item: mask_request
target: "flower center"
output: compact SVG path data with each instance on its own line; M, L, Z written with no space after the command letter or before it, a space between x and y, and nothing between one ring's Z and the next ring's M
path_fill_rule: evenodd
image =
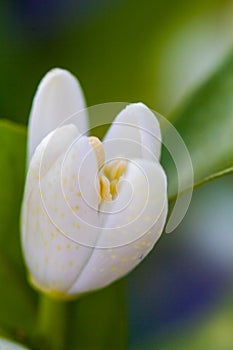
M123 159L116 159L111 161L104 165L105 159L105 155L103 146L100 140L96 137L88 137L88 141L93 148L97 159L98 168L99 172L99 191L100 201L104 200L105 201L110 201L114 199L117 194L119 182L122 177L126 171L127 167L127 161Z

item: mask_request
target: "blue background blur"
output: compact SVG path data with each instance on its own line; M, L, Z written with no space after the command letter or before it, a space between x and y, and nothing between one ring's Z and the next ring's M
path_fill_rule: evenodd
M11 2L2 1L0 5L0 72L1 82L0 105L0 116L26 124L32 98L39 80L51 68L57 66L67 68L78 77L84 90L88 106L103 102L126 101L133 102L142 101L168 118L172 118L172 111L220 65L233 45L233 1L197 0L195 3L175 0L146 0L142 2L138 0L86 0L78 1L70 0L62 1L16 0ZM196 191L189 211L179 228L172 234L164 235L148 258L130 275L128 292L130 331L130 344L133 349L144 349L147 343L195 327L205 318L211 317L211 312L220 301L232 291L233 249L232 218L233 199L232 192L232 176L208 184Z

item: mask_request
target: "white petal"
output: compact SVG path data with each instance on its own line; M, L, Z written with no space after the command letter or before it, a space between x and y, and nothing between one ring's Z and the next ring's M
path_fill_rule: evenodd
M16 343L3 338L0 338L0 350L29 350L29 349L21 345Z
M85 108L85 103L82 91L78 81L72 74L65 70L56 68L47 73L40 83L33 101L29 122L28 154L28 159L30 160L37 146L48 133L55 129L68 118L75 113ZM83 111L77 119L77 125L80 132L82 133L87 130L87 123L85 111Z
M32 159L28 173L23 203L22 230L22 241L25 258L34 284L39 288L51 294L61 293L65 294L85 265L92 252L92 248L80 246L79 242L92 246L95 244L99 232L98 225L98 196L95 183L95 175L98 169L95 154L86 137L75 138L74 126L65 126L51 133L38 147ZM56 143L59 135L61 144ZM58 150L62 150L60 155Z
M141 103L136 103L128 105L128 106L118 114L106 135L104 139L105 152L107 160L117 157L123 157L131 159L134 158L153 159L158 161L160 157L161 143L161 135L159 123L156 117L147 106Z
M123 276L133 269L149 252L157 241L161 234L166 221L167 209L167 201L166 176L160 164L146 160L137 159L135 162L130 163L117 200L111 204L105 203L100 209L109 212L107 220L105 219L105 228L102 232L100 238L97 243L97 248L93 252L91 257L74 284L68 292L72 293L76 291L83 292L100 288ZM130 188L129 183L133 186L133 193Z

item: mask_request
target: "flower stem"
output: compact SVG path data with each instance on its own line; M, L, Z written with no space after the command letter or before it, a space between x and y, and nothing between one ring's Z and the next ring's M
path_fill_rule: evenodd
M44 340L49 350L65 350L66 321L66 310L67 306L65 302L56 301L44 295L40 295L39 305L38 320L38 333L40 337Z

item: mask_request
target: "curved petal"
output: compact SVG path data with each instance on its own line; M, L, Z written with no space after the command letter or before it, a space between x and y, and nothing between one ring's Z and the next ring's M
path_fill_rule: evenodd
M156 117L148 107L141 103L135 103L129 105L118 114L111 126L104 139L104 146L107 160L118 157L122 157L131 159L134 158L139 158L155 160L159 161L161 148L161 133L159 123Z
M166 221L167 211L167 187L166 176L160 164L146 160L138 159L129 164L125 179L122 183L117 200L111 203L104 203L101 207L102 212L101 216L105 222L105 229L103 230L90 259L69 291L71 293L78 291L79 293L100 288L107 285L131 271L149 252L157 241L161 234ZM107 213L107 219L103 218L106 214L103 212ZM128 185L131 184L133 188Z
M0 338L0 349L3 350L29 350L28 348L24 347L24 346L8 340L3 338Z
M28 151L28 159L30 160L37 146L48 133L60 126L67 118L85 108L85 103L82 91L78 81L72 74L65 70L57 68L47 73L40 83L34 98L30 115L29 122ZM85 111L82 111L78 117L77 122L78 129L82 133L87 130L87 120Z
M95 182L95 175L98 170L97 160L94 151L86 137L75 137L74 126L67 125L54 131L39 145L33 156L29 169L25 189L22 212L22 243L25 257L32 281L39 289L58 297L66 296L66 292L76 279L78 275L85 265L91 254L99 232L98 225L98 205L99 199ZM83 247L78 243L83 241L91 247Z

